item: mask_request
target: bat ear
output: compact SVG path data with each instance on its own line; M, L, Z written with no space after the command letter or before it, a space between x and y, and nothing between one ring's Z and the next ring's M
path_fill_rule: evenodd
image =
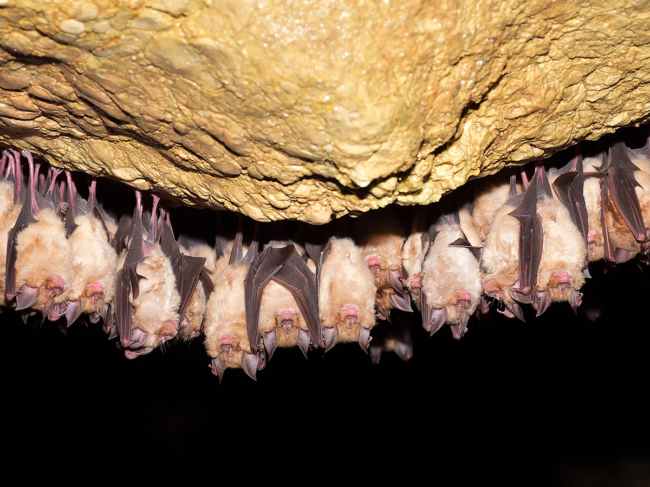
M577 316L577 308L582 304L582 300L583 294L581 293L577 290L573 290L570 298L570 302L573 309Z
M370 329L360 326L359 329L359 338L358 340L361 347L367 355L369 345L372 340L372 338L370 335Z
M395 347L395 352L402 360L406 361L410 360L413 356L413 352L412 345L407 343L398 342Z
M256 381L256 375L258 367L260 360L260 356L256 354L252 354L247 352L243 352L241 364L244 371L249 377Z
M209 367L214 375L218 376L219 378L219 383L220 385L223 378L223 377L225 369L219 357L213 359Z
M275 329L265 333L263 341L269 360L271 359L277 346L277 333Z
M65 313L66 321L68 327L72 325L79 317L82 313L82 308L81 303L79 299L75 301L68 301L67 306Z
M298 338L297 343L306 359L308 357L308 353L310 342L310 336L309 332L299 329L298 334Z
M38 301L40 294L40 288L30 286L24 283L19 289L16 298L16 311L24 310L30 308Z
M331 328L325 327L322 328L322 332L325 346L325 352L329 351L338 341L339 335L337 325Z
M533 302L533 306L537 311L536 317L541 316L547 309L551 303L552 299L551 293L549 289L545 291L536 291L536 299L534 303Z
M409 295L404 292L400 294L389 294L389 300L394 307L402 311L407 312L413 312Z
M482 295L481 298L480 309L480 313L483 314L487 314L489 311L490 307L490 303L487 299L485 295Z

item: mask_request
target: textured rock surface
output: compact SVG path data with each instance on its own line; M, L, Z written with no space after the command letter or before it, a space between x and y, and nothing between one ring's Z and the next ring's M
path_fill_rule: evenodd
M584 138L594 139L621 126L647 120L650 109L650 11L645 0L597 0L590 2L535 0L422 1L264 0L100 0L74 1L0 0L0 142L46 154L53 163L168 193L184 203L237 209L259 220L294 218L322 224L337 215L398 203L423 205L465 182L468 177L494 172L506 164L542 157Z

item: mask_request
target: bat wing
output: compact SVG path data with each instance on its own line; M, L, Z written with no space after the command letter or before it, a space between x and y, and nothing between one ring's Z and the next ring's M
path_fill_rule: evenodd
M314 344L322 349L323 346L321 325L319 317L318 300L318 290L315 276L304 261L294 251L282 267L272 278L276 282L290 291L296 302L309 328Z
M543 240L543 231L540 217L536 213L538 194L537 195L539 174L537 171L524 194L519 206L508 214L519 220L520 224L519 267L519 287L518 292L529 295L535 284L542 252Z
M17 236L30 224L36 221L34 217L31 198L25 198L24 202L15 224L8 234L6 261L5 292L6 299L10 300L14 298L16 294L16 270L15 266L17 257L17 252L16 248L17 240Z
M199 277L200 281L203 285L206 296L206 301L210 295L214 290L214 285L207 271L203 268L201 272Z
M467 248L472 254L476 259L476 260L480 262L482 253L483 247L472 246L470 242L467 240L466 235L460 238L449 244L449 247Z
M584 176L580 167L580 172L567 172L557 177L553 184L558 198L563 205L568 210L573 222L581 232L584 241L587 243L588 233L588 219L586 205L583 194L584 180Z
M321 272L322 267L324 264L327 257L331 251L332 247L332 241L331 239L324 245L319 245L308 243L305 244L306 253L310 256L315 263L317 268L316 277L317 288L318 292L320 288Z
M258 329L260 308L263 291L266 285L283 266L291 256L295 249L293 244L282 248L267 247L263 252L255 256L249 268L245 282L245 312L248 336L251 349L256 352L260 350L259 343L259 334Z
M131 217L127 215L125 215L120 218L113 243L114 248L119 255L126 246L127 240L131 232L133 225L133 221Z
M605 259L609 262L615 262L615 251L612 243L610 239L606 223L607 202L608 188L608 182L604 179L600 179L601 199L601 229L603 234L604 248L604 253Z
M609 167L607 171L609 191L616 208L637 241L644 242L648 240L642 213L635 188L639 184L634 177L634 171L639 169L631 162L627 149L622 141L618 141L610 148L609 157Z

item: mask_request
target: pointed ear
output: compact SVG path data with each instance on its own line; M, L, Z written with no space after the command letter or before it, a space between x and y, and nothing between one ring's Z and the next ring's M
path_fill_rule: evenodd
M537 311L536 316L538 317L542 315L547 309L550 305L552 301L552 297L549 289L545 291L536 291L536 297L535 302L533 306Z
M367 355L369 345L372 340L372 338L370 335L370 329L365 328L360 326L359 329L359 337L358 341L361 347L366 353Z
M339 336L338 332L338 328L339 327L335 326L331 328L323 327L322 330L325 348L325 352L329 351L338 341Z
M298 345L306 359L308 357L308 353L310 342L310 336L309 332L299 329L298 334Z
M32 307L38 300L40 296L40 288L36 287L32 287L24 283L19 289L16 298L16 311L28 309Z
M243 352L241 364L244 371L249 377L256 381L256 375L260 361L260 356L256 354L252 354L247 352Z
M275 329L265 333L263 339L264 346L266 350L269 360L271 359L277 346L277 332Z
M214 375L218 376L219 380L220 385L223 378L225 368L219 358L219 357L213 359L209 367Z

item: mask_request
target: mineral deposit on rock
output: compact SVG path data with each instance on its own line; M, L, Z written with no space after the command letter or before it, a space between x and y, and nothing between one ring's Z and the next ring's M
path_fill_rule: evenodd
M426 204L477 175L493 173L505 165L541 158L585 138L594 139L619 127L646 121L650 112L650 9L646 0L595 0L591 2L536 0L479 0L475 2L407 0L0 0L0 142L42 154L55 164L121 180L140 188L151 188L186 204L229 208L261 220L292 218L320 224L345 213L365 211L390 204Z

